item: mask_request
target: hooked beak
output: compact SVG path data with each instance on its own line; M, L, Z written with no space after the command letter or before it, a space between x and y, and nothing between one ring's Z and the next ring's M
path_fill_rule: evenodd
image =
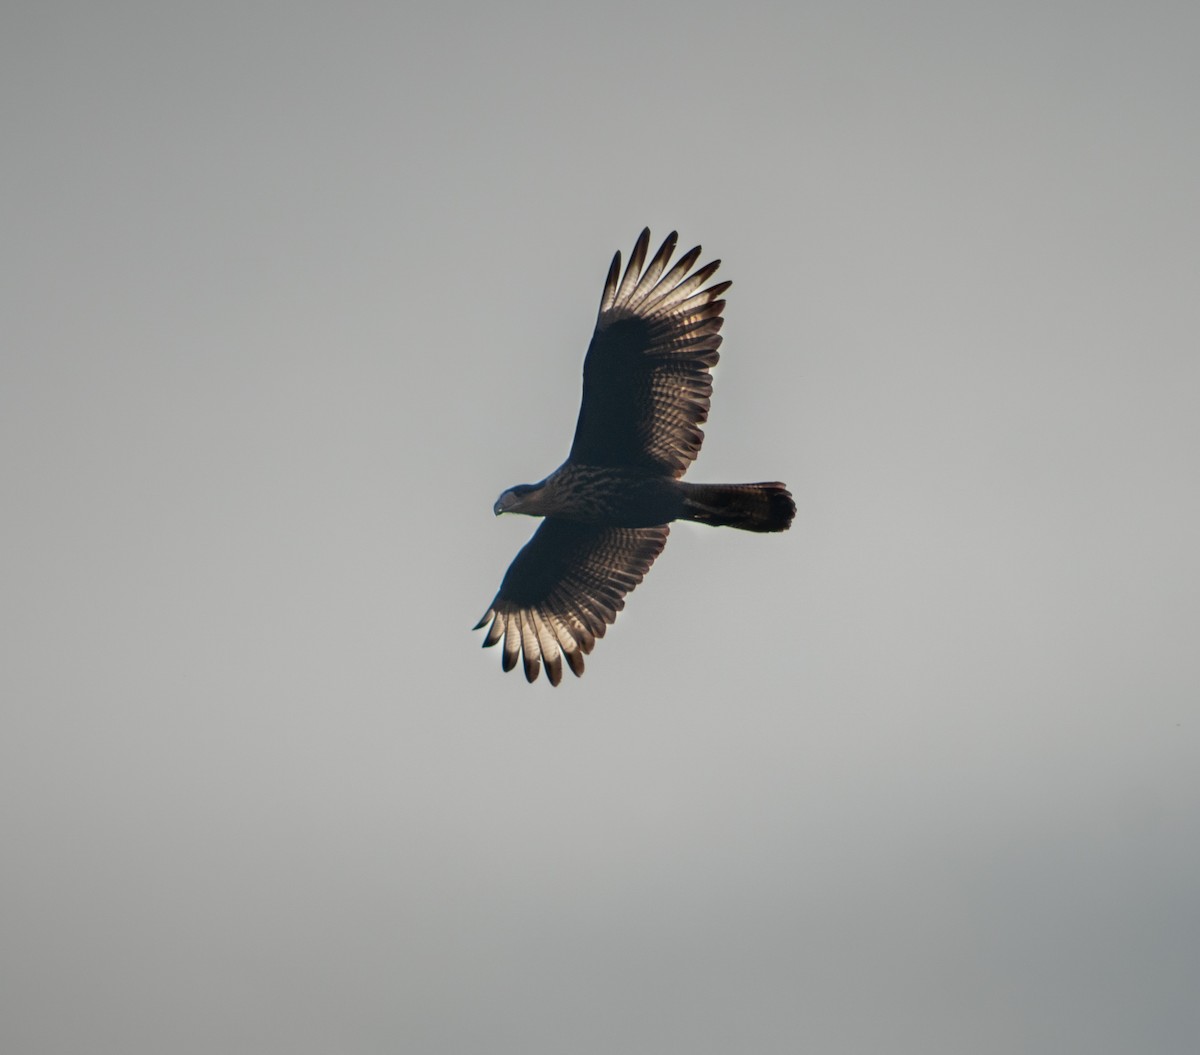
M539 488L529 485L520 485L503 491L493 506L493 513L498 516L503 513L528 513L532 498ZM530 515L542 515L539 513Z

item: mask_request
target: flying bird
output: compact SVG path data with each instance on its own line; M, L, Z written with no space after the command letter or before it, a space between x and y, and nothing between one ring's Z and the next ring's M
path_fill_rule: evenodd
M534 682L543 662L552 685L561 683L563 658L576 677L583 673L585 659L664 547L672 520L685 520L758 532L787 531L796 510L784 483L694 484L680 480L700 450L712 392L711 368L717 364L728 280L705 286L721 264L718 259L693 270L702 248L693 247L668 268L678 237L673 231L646 265L650 231L641 231L622 276L620 251L615 254L605 284L596 325L584 362L582 403L568 460L540 483L516 485L500 494L493 513L518 513L545 518L531 539L513 560L492 603L474 629L489 627L483 645L489 647L503 641L502 668L509 672L522 657L526 680Z

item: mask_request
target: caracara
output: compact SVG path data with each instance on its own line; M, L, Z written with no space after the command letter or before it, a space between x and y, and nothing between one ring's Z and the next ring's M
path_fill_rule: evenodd
M647 265L648 228L638 238L622 276L620 251L614 257L606 280L595 330L585 358L582 402L572 447L565 463L538 484L520 484L503 492L493 507L496 515L507 512L544 517L543 523L510 565L498 592L476 629L491 623L483 643L486 648L503 640L502 667L509 672L522 655L526 679L536 680L543 662L552 685L561 682L563 657L576 677L583 673L585 659L665 545L671 520L685 520L758 532L786 531L796 513L793 499L783 483L693 484L680 480L700 450L713 387L709 370L717 363L727 280L702 288L719 267L719 259L692 271L702 249L692 248L667 269L678 238L673 231Z

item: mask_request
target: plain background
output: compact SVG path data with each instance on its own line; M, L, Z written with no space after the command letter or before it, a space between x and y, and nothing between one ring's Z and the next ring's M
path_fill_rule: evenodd
M0 19L2 638L0 757L0 1049L17 1054L465 1052L1193 1053L1200 1033L1200 487L1198 8L1189 3L76 4L10 3ZM786 479L800 507L789 535L765 537L682 525L577 683L527 685L469 632L534 522L490 513L503 487L541 478L565 456L578 405L580 368L609 259L646 225L725 260L719 277L734 279L707 443L692 480Z

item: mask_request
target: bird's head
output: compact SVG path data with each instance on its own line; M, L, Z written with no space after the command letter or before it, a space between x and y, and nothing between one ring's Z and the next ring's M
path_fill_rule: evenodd
M532 503L531 496L540 490L541 484L520 484L505 490L496 501L493 508L494 514L498 516L504 513L525 513L536 515L531 507Z

